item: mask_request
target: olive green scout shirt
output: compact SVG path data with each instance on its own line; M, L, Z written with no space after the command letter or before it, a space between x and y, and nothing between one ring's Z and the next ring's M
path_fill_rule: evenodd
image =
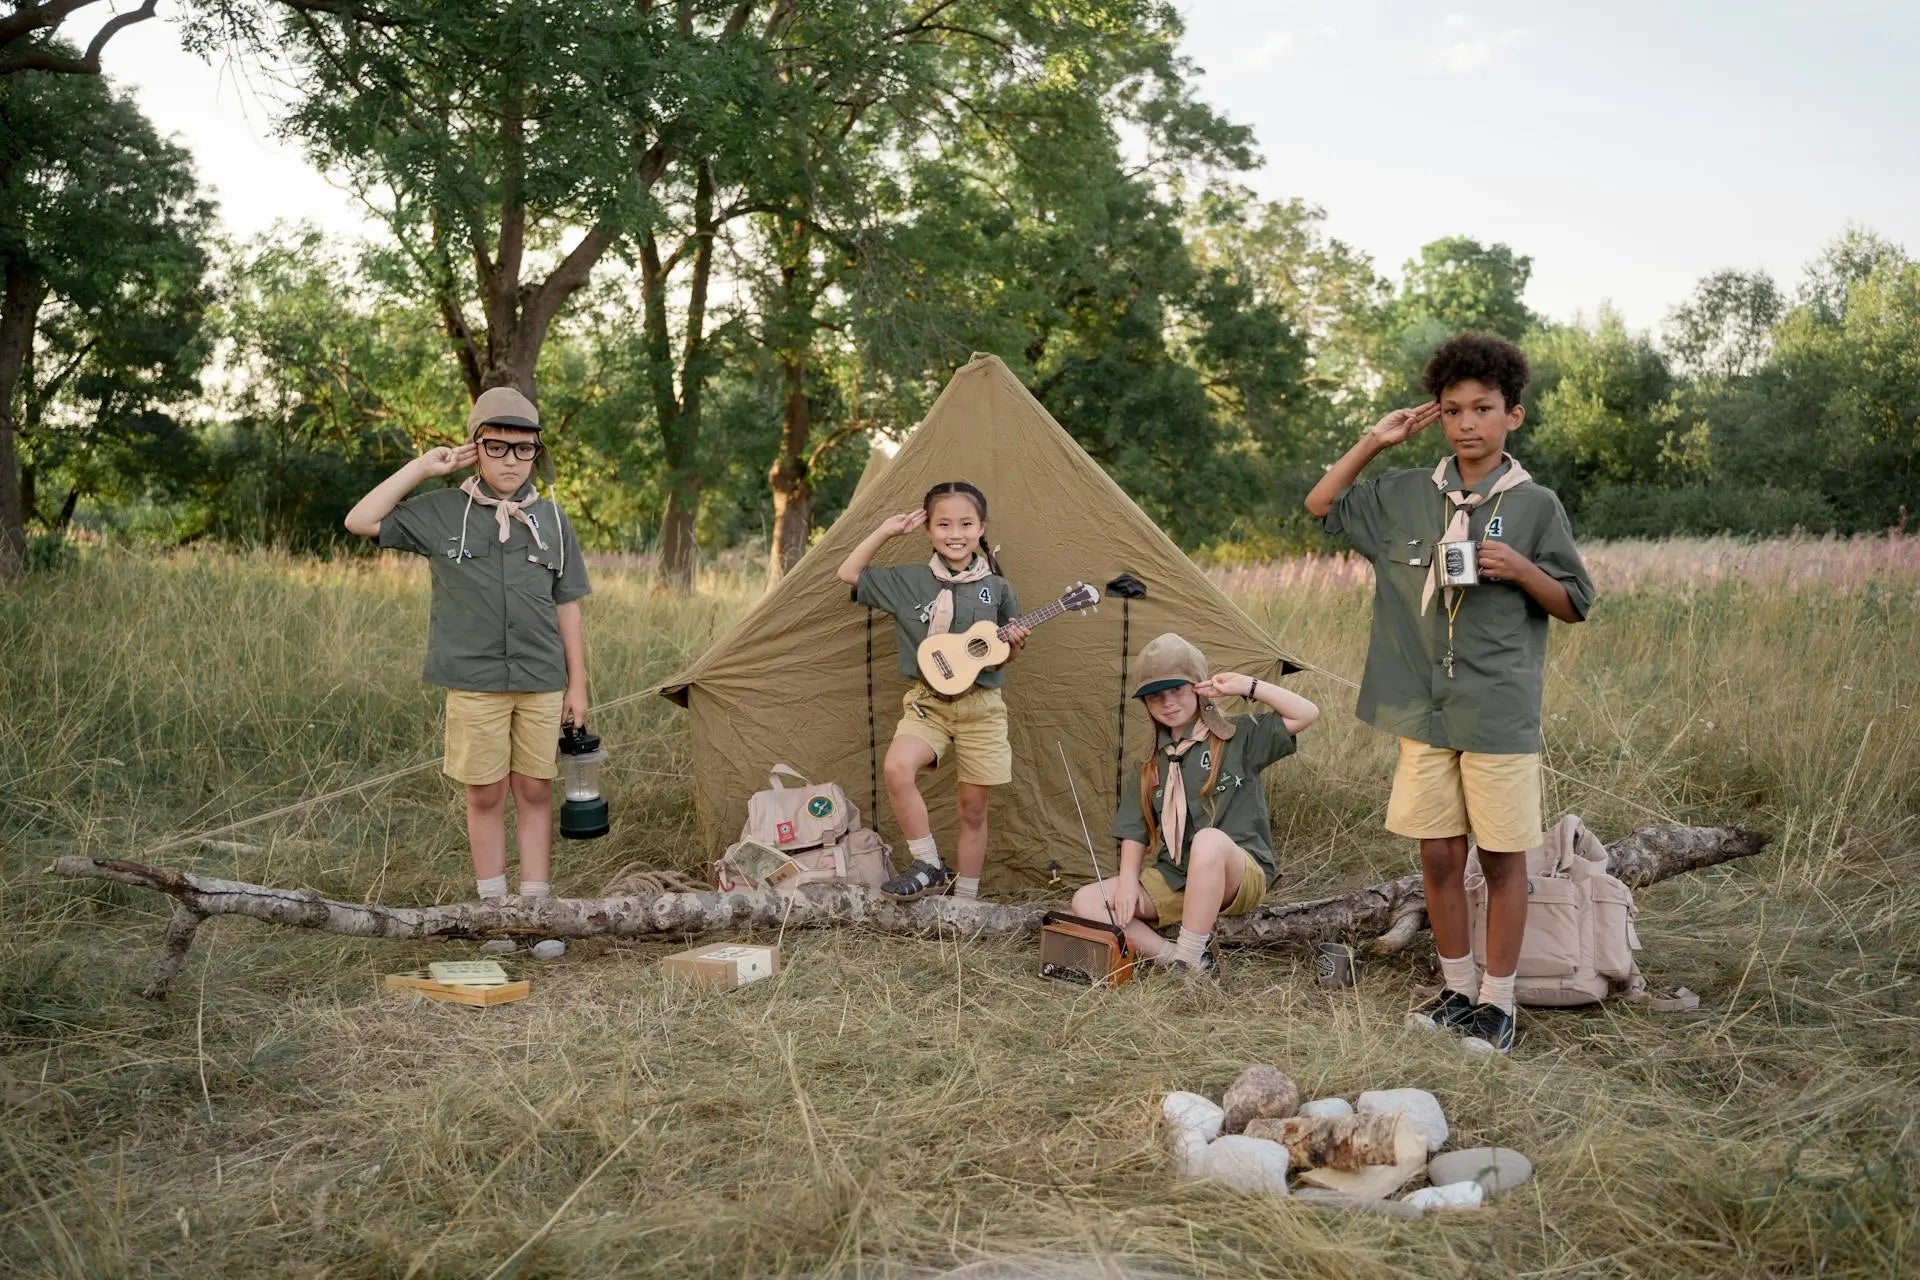
M548 546L541 550L527 525L511 519L507 541L499 542L495 508L475 503L458 488L422 492L401 503L381 522L377 543L428 557L431 577L430 619L424 681L454 689L493 692L551 692L566 688L567 669L555 606L587 596L590 590L585 562L572 529L548 497L526 509ZM523 502L531 496L531 484L519 497Z
M900 565L863 569L853 590L853 601L891 614L896 622L899 673L912 678L918 675L916 656L920 643L926 638L930 614L941 591L951 586L954 599L952 631L964 631L983 619L1003 625L1019 615L1018 603L1010 583L996 574L968 583L942 583L927 563ZM1005 684L1005 670L994 668L981 672L974 685L979 688L996 688Z
M1445 592L1437 587L1425 617L1420 614L1421 593L1450 514L1445 492L1434 485L1430 468L1400 470L1357 482L1337 496L1322 526L1347 537L1374 565L1376 588L1368 656L1356 711L1362 720L1383 731L1438 747L1489 754L1526 754L1540 751L1540 718L1549 615L1516 584L1504 580L1460 588L1454 628L1455 675L1449 679L1442 660L1448 646ZM1469 516L1472 539L1502 541L1566 587L1574 610L1584 619L1595 591L1574 543L1570 523L1555 493L1529 481L1481 503ZM1470 490L1485 493L1509 467L1505 461ZM1448 460L1447 488L1458 487L1457 462Z
M1277 875L1266 797L1260 774L1269 765L1296 752L1298 742L1277 712L1230 717L1238 731L1223 744L1216 741L1188 750L1179 762L1188 799L1188 818L1183 837L1182 864L1176 865L1163 847L1156 865L1170 887L1183 890L1187 875L1185 863L1196 831L1215 826L1260 863L1269 887ZM1140 802L1139 765L1130 773L1113 821L1113 838L1145 843L1147 832ZM1210 750L1226 751L1212 797L1201 795L1211 764ZM1151 795L1156 814L1163 798L1167 761L1161 754L1161 785ZM1154 751L1161 753L1176 740L1170 732L1159 727Z

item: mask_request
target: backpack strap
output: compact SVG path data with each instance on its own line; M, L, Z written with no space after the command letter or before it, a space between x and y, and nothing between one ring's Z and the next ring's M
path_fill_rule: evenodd
M769 775L770 788L777 791L785 789L781 781L782 776L794 779L804 786L811 786L810 780L787 764L777 762L772 768Z

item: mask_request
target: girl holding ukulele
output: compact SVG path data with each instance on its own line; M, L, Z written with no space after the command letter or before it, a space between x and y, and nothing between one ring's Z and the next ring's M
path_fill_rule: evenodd
M956 792L959 833L952 893L975 899L986 856L990 788L1011 782L1012 759L1001 668L984 670L965 692L950 698L933 691L919 677L915 654L929 633L959 632L988 619L1006 628L1005 638L1017 655L1029 632L1011 621L1019 615L1017 600L992 553L983 545L987 524L987 499L978 487L956 480L930 488L920 510L890 516L845 558L837 576L853 588L853 602L889 613L895 621L899 672L913 681L903 700L903 712L883 764L883 777L893 814L906 840L912 865L881 887L888 895L909 900L940 889L951 877L933 838L927 807L918 789L918 774L937 765L951 752L957 764ZM885 542L924 527L933 552L925 564L873 567L871 560Z

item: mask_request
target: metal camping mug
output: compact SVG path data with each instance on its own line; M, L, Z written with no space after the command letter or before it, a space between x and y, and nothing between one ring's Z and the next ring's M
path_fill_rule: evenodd
M1479 584L1478 543L1471 540L1444 541L1439 545L1440 563L1439 584L1446 587L1455 587Z
M1355 952L1351 946L1340 942L1324 941L1316 945L1316 967L1321 985L1329 987L1351 987L1356 983Z

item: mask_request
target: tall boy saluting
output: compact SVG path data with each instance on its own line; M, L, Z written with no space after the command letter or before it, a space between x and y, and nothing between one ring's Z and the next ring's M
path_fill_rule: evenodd
M574 532L551 495L552 473L535 406L516 389L501 387L482 392L470 412L465 445L432 449L406 464L362 498L344 520L348 531L428 558L432 580L425 681L447 687L444 773L466 787L467 824L477 891L483 899L505 895L505 810L509 793L516 807L521 896L544 896L550 891L551 787L562 721L585 727L589 703L580 599L590 593L587 573ZM478 471L459 486L406 497L423 481L469 466ZM533 479L537 473L549 483L543 500Z
M1525 926L1527 895L1524 852L1542 841L1540 719L1548 618L1582 622L1592 605L1593 589L1557 495L1532 481L1503 445L1525 416L1518 400L1530 374L1524 355L1505 339L1467 333L1437 349L1422 375L1434 403L1393 412L1371 428L1319 481L1304 502L1329 532L1342 533L1373 563L1376 582L1371 638L1356 714L1401 741L1386 824L1389 831L1419 840L1428 912L1446 988L1422 1013L1436 1025L1465 1032L1506 1053L1514 1037L1513 979ZM1359 474L1377 454L1414 436L1439 420L1454 454L1433 468L1405 469L1360 482ZM1489 888L1486 979L1480 983L1472 960L1464 874L1471 833ZM1478 542L1480 585L1439 587L1439 543L1458 540Z

